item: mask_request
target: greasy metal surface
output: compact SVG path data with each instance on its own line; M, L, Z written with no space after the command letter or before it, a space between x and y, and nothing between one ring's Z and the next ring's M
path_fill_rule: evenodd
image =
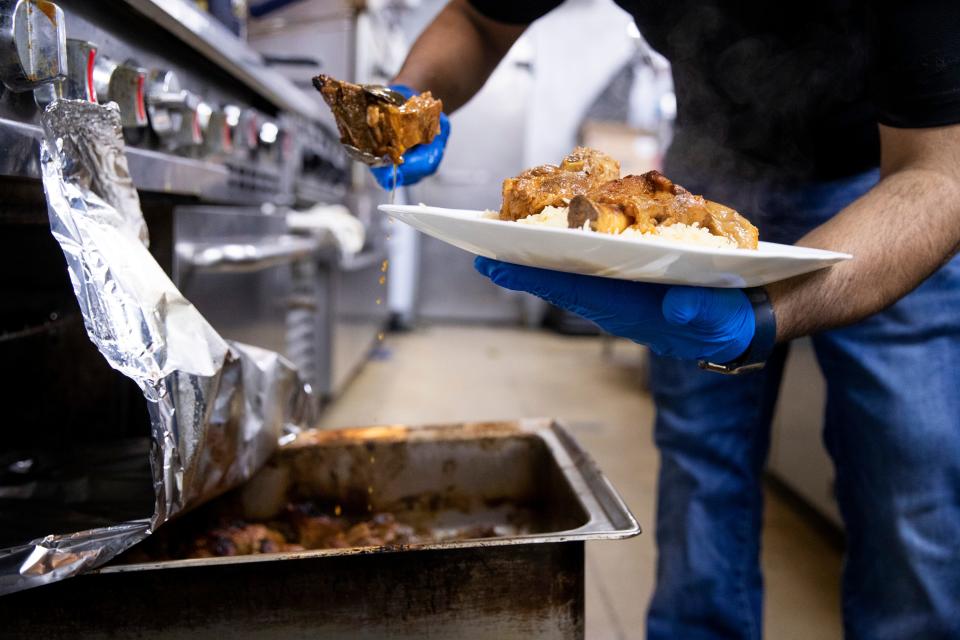
M515 526L517 513L522 511L526 532L500 537L469 540L452 540L405 546L403 550L464 549L633 537L641 531L634 517L592 460L558 424L545 418L518 421L421 427L395 425L328 431L306 431L281 449L267 465L237 493L220 502L226 513L262 518L271 517L292 499L305 498L343 505L345 512L370 505L373 511L390 511L401 521L446 531L479 523ZM113 564L99 570L108 573L270 562L308 558L395 552L395 547L373 548L369 547L131 564Z
M213 564L163 572L147 571L89 575L0 598L3 638L85 639L136 638L143 640L173 640L223 638L234 640L345 640L576 640L584 638L584 550L582 542L565 543L307 558L295 563Z
M54 4L45 0L1 0L0 5L0 81L15 92L28 91L57 80L66 74L66 42L63 12Z

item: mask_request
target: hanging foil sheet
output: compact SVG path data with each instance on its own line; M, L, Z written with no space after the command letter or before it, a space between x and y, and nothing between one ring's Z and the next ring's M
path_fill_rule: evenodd
M88 335L111 366L136 382L146 397L152 427L151 464L155 497L153 517L65 534L53 534L0 550L0 595L66 578L101 565L141 540L174 515L202 503L249 478L274 451L283 432L308 422L308 394L292 365L273 352L224 340L183 296L147 250L147 229L127 166L117 106L62 100L49 105L43 117L45 140L41 149L42 174L52 233L61 246Z

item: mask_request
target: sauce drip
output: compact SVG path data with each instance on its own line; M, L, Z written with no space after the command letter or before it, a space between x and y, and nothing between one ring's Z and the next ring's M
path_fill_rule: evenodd
M390 194L389 202L392 206L395 201L395 196L397 188L397 164L392 164L392 184Z

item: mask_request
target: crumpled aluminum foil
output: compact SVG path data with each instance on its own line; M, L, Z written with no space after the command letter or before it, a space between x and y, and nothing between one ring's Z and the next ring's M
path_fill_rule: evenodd
M177 513L192 508L248 479L274 451L283 432L306 423L311 404L294 367L277 353L224 340L178 290L147 249L147 229L127 165L118 108L62 99L47 106L43 119L46 138L41 149L42 174L52 232L63 251L88 335L112 367L137 382L147 400L152 428L151 464L156 500L152 518L66 534L54 534L0 551L0 595L63 579L99 566L149 535L158 526Z

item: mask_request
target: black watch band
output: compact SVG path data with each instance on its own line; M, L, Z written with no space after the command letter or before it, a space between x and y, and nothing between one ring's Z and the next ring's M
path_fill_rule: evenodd
M772 353L776 342L776 324L773 308L765 289L761 287L756 287L743 290L751 304L755 319L755 329L754 336L744 353L734 360L727 363L715 363L703 360L698 363L701 369L727 374L734 375L756 370L761 370Z

